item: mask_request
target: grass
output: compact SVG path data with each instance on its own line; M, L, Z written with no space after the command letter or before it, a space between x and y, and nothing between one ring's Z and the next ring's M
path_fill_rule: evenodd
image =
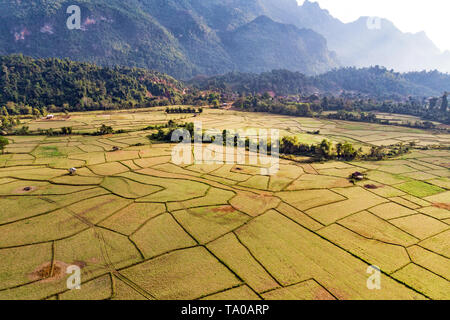
M81 267L82 272L81 277L84 282L101 275L107 274L113 269L118 269L122 267L142 261L140 254L134 245L127 237L108 230L97 228L90 228L69 238L60 240L55 243L55 258L59 261L66 261L71 264L75 264Z
M106 177L100 185L113 193L125 198L135 199L137 198L141 198L148 195L162 190L162 188L158 186L154 186L140 183L127 179L118 177Z
M241 245L234 234L229 234L218 239L207 246L218 258L234 270L238 270L239 277L243 279L252 289L259 293L275 289L279 286L275 280L272 277L258 262L242 244Z
M180 223L195 239L201 243L206 243L215 239L245 224L249 219L249 217L239 212L231 206L219 206L215 207L205 207L173 212L174 216Z
M189 300L215 293L240 284L239 280L224 266L216 259L211 256L204 248L198 247L179 251L176 251L127 269L123 270L122 274L140 286L145 290L152 293L158 299L166 300L171 299Z
M450 259L450 240L449 242L450 236L450 230L446 230L448 231L443 232L425 240L420 243L421 246L431 251Z
M402 282L413 284L415 288L426 294L431 298L441 300L446 300L450 299L450 286L448 281L438 276L419 266L411 264L404 268L405 269L400 270L392 276Z
M333 296L316 282L313 280L309 280L299 284L271 291L267 293L263 294L264 299L271 300L336 300Z
M0 247L4 248L44 242L62 238L73 235L87 228L89 228L65 210L63 209L47 214L23 220L10 224L0 226Z
M422 198L434 195L440 193L444 192L445 190L441 188L424 182L418 181L412 181L397 185L395 187L407 193L417 197Z
M448 226L444 223L438 220L423 214L417 214L410 216L404 217L391 220L392 224L414 236L419 239L425 239L442 232L448 229Z
M261 165L207 164L175 165L171 160L172 144L148 144L148 132L138 129L167 121L163 112L158 108L135 113L131 111L73 114L70 120L75 132L92 131L103 124L133 131L107 136L34 136L12 137L6 154L0 156L0 299L257 299L326 299L332 297L340 299L422 299L426 297L440 299L446 297L442 279L448 279L450 243L448 202L449 190L448 150L417 150L399 159L377 162L346 162L338 161L310 164L282 159L278 173L269 177L261 176ZM307 143L326 137L334 141L351 141L366 148L389 141L420 141L425 144L450 145L450 136L420 135L402 128L333 122L317 119L298 119L277 115L205 110L196 120L202 121L204 128L279 128L281 132L298 135ZM64 267L75 263L82 265L82 290L75 292L67 291ZM382 290L366 290L367 266L375 263L388 273L382 275ZM53 259L60 276L47 281L30 282L33 272L49 270ZM353 185L347 178L354 171L367 172L368 179ZM321 136L304 134L307 131L321 130ZM67 174L70 167L77 167L76 175ZM45 124L37 121L32 123L34 129ZM111 152L113 146L121 147L119 151Z
M36 197L32 197L22 196L20 197L11 197L7 198L2 201L3 206L0 207L0 224L10 223L16 221L34 216L57 209L58 207L56 204L47 202L46 200Z
M50 157L48 158L55 157L60 157L65 155L64 153L60 152L56 146L41 146L43 147L39 147L36 151L35 154L40 156L41 157Z
M420 296L413 291L406 288L394 281L383 276L381 280L385 287L385 292L374 290L360 290L360 283L366 283L367 278L365 272L368 266L356 258L348 254L343 250L318 236L299 226L290 220L274 212L270 212L253 220L238 231L237 235L241 241L278 281L284 286L292 285L313 278L327 288L333 288L334 295L340 299L353 299L357 297L364 299L375 299L382 296L388 299L395 299L395 297L402 297L407 300ZM343 279L353 279L349 281Z
M450 280L450 261L444 257L422 248L419 246L413 246L408 249L408 253L414 263L424 268L434 272L434 273L443 277Z
M364 211L350 216L339 221L339 224L366 238L388 243L399 245L404 247L408 247L418 242L418 239L396 227L384 220L366 211Z
M373 207L386 201L386 200L362 188L356 187L351 188L344 188L334 189L335 192L346 198L346 200L321 206L307 210L306 213L320 222L325 225L328 225L340 219L350 215L367 209Z
M318 233L328 240L338 245L356 256L360 257L372 265L375 265L385 272L391 273L407 265L410 262L406 249L402 247L380 241L374 241L370 238L366 238L339 225L335 224L332 225L320 230Z
M399 205L400 204L389 202L391 203L387 203L379 205L369 209L367 210L374 214L383 219L388 220L405 216L411 215L415 213L416 212L406 207Z
M106 275L83 284L83 290L73 290L67 291L60 295L59 296L60 300L104 300L109 299L112 295L112 288L111 279L110 275Z
M282 200L296 208L300 210L306 210L312 208L317 207L331 203L333 203L344 200L346 199L344 197L326 189L320 190L307 190L297 191L281 192L277 194Z
M166 211L165 205L161 204L145 203L134 203L127 207L126 207L107 219L100 223L100 225L123 234L130 235L145 224L148 220Z
M168 252L178 249L195 246L196 242L180 227L170 214L166 213L165 214L158 216L144 224L142 228L137 231L131 238L141 250L145 258L151 258L159 255Z
M50 243L45 243L29 246L7 249L0 250L0 261L15 261L15 264L8 264L4 263L0 264L0 290L15 286L22 285L31 281L32 273L36 267L42 265L47 262L50 262L52 258L52 247Z

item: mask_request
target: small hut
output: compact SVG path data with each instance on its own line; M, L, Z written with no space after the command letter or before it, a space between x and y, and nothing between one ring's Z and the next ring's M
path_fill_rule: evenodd
M365 179L365 177L363 173L359 172L354 172L350 177L350 179L353 179L357 181L361 181Z

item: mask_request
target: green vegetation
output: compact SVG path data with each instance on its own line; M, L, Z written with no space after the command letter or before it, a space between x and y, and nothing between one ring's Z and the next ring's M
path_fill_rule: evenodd
M19 55L0 57L0 85L2 89L0 94L1 130L8 132L21 123L20 117L40 118L56 112L70 112L94 110L111 110L160 106L175 104L191 105L201 107L196 109L189 107L167 108L167 113L202 113L202 106L208 105L218 109L223 103L233 101L235 109L253 112L264 112L305 117L319 116L324 112L328 112L327 117L333 119L390 124L385 121L377 119L373 112L404 114L424 119L424 121L413 121L402 124L410 127L428 129L434 129L435 125L430 121L438 121L445 124L450 124L447 94L428 99L417 97L404 97L416 91L409 87L399 90L401 86L382 82L384 78L405 80L406 75L387 76L389 72L382 68L339 70L315 77L307 77L301 74L284 71L274 71L260 75L244 74L231 74L220 77L193 81L190 88L185 88L183 84L166 75L141 69L116 67L112 68L100 67L91 64L55 59L34 59ZM374 88L380 85L385 93L385 86L392 85L393 90L390 94L382 95L376 90L369 92L363 87ZM371 79L367 85L360 81L355 80L365 76ZM348 85L349 94L338 82ZM345 90L340 95L334 94L338 90ZM311 93L315 88L320 88L318 93ZM355 82L354 88L349 84Z
M107 65L129 65L133 67L103 66L57 59L33 59L19 55L0 57L0 300L129 299L167 300L172 299L349 299L386 300L449 299L450 179L450 136L445 123L449 124L448 96L450 76L436 72L397 73L378 67L361 69L347 68L312 77L282 70L260 74L234 74L193 80L188 87L167 75L134 67L149 67L185 78L201 73L214 75L229 70L258 71L287 66L314 74L336 64L323 39L314 32L256 17L269 8L266 0L223 1L157 0L82 0L83 30L74 33L59 27L65 23L67 0L3 1L0 12L0 53L23 52L37 56L60 56ZM234 130L278 129L279 141L267 140L269 154L279 145L282 159L277 167L264 162L265 156L251 161L255 139L237 135L227 142L244 148L245 162L221 162L236 154L234 148L213 151L218 163L196 162L181 164L174 163L172 133L183 128L194 138L194 119L202 123L203 141L216 142L205 131L214 129L226 144L227 133ZM81 268L82 290L68 290L66 269L72 264ZM381 269L381 290L367 290L368 267L375 265ZM285 1L272 0L273 6Z
M337 111L339 112L333 113L329 113L326 117L329 119L343 120L350 121L359 122L374 123L378 123L387 125L391 124L389 120L383 120L378 118L374 113L370 113L355 111L351 112L342 110ZM437 127L433 122L429 121L407 121L409 122L395 123L395 125L404 126L413 128L428 129L436 129ZM439 119L446 123L449 119Z
M59 151L58 147L52 146L41 146L37 151L39 154L40 155L44 157L59 157L65 155Z
M104 135L113 134L114 132L113 128L110 126L108 126L104 124L103 123L99 129L98 128L97 135Z
M351 143L347 142L342 143L340 142L335 145L327 139L322 140L319 144L309 144L301 143L297 136L292 137L283 137L280 143L280 153L288 155L303 156L309 156L315 158L319 161L330 160L343 160L347 161L356 160L356 159L370 161L377 160L377 161L402 155L407 153L411 150L409 146L405 146L401 143L385 147L372 147L369 153L364 153L362 148L356 149Z
M0 136L0 150L1 150L3 154L4 152L5 147L9 144L9 140L6 138L2 136Z
M196 113L200 114L203 112L203 108L196 109L194 108L189 108L191 107L185 108L180 107L176 108L166 108L165 111L168 114L181 114L183 113L198 114Z
M237 100L233 105L236 109L241 110L252 112L266 112L286 115L308 117L313 117L313 109L311 109L311 105L308 103L300 103L287 101L283 99L273 99L268 95L264 95L262 96L250 96Z
M341 90L347 93L356 92L361 99L365 96L396 100L403 97L414 96L435 96L450 90L450 75L436 71L430 72L422 72L400 73L377 66L368 68L341 68L316 76L307 76L303 73L284 70L273 70L269 72L263 72L259 74L251 73L234 72L212 77L195 78L190 82L199 90L219 90L224 93L237 92L245 95L252 94L262 94L266 92L272 92L277 96L300 95L310 95L315 93L328 94L338 94Z
M55 0L29 0L20 2L3 1L0 13L0 55L19 53L39 58L46 57L69 58L76 61L86 61L105 66L125 66L146 68L166 73L181 79L187 79L200 74L212 75L225 73L233 70L244 70L254 72L290 67L311 74L326 71L338 65L335 56L328 50L326 40L316 32L300 29L289 24L278 23L264 16L255 20L264 10L259 3L243 1L234 1L230 3L214 0L209 1L151 0L131 0L126 2L119 0L85 0L81 1ZM79 5L82 13L82 30L70 30L66 29L67 7L74 4Z
M437 72L408 73L402 74L377 66L369 68L344 68L331 71L318 76L308 77L301 73L284 70L275 70L259 74L243 73L233 73L207 78L197 78L189 82L196 90L220 91L225 100L231 100L235 102L235 107L242 110L304 116L309 116L313 112L319 114L325 111L343 111L360 113L381 112L411 115L427 120L450 124L450 115L446 91L450 91L450 76ZM347 120L364 121L371 120L362 114L353 118L346 114ZM429 128L430 122L423 123L410 123L410 127ZM423 96L434 97L429 99Z
M329 113L325 116L330 119L334 119L351 121L389 124L391 122L377 118L373 112L392 113L409 115L426 119L425 121L410 121L406 123L395 123L398 125L402 125L415 128L428 129L435 129L437 126L430 121L438 121L445 124L450 124L450 110L444 111L444 108L440 107L431 108L428 102L417 99L411 98L406 102L395 102L390 100L364 99L352 96L331 97L325 96L321 98L317 95L312 95L308 97L299 96L277 97L272 97L267 92L262 94L243 96L237 98L233 105L236 109L251 112L264 112L287 115L304 117L321 116L325 112ZM445 107L445 99L446 95L437 100L442 100L442 103Z
M418 181L409 181L411 182L406 182L397 186L397 188L410 194L417 197L421 198L431 196L440 193L444 192L445 190L436 186L424 182Z
M53 129L58 135L11 135L0 160L0 280L0 299L140 299L255 298L280 299L286 297L297 299L448 299L448 235L448 161L450 151L445 149L450 141L448 134L433 135L421 130L372 124L352 125L339 120L315 119L228 110L206 109L196 117L206 129L241 128L278 128L285 138L283 147L308 148L315 151L314 158L335 157L322 162L283 157L277 173L271 176L262 176L263 163L221 164L197 163L177 165L171 161L172 144L148 143L146 136L183 127L193 133L192 124L186 123L188 115L166 114L164 108L154 110L71 113L70 118L57 117L54 121L24 119L30 132ZM73 263L82 267L82 290L74 292L67 290L65 268ZM375 264L385 271L382 275L383 290L366 290L367 267ZM408 144L415 140L420 148L400 157L389 158L386 141ZM364 154L381 156L382 161L349 161L361 146ZM110 128L114 129L114 135L92 135ZM77 168L76 174L69 175L67 168ZM73 128L72 135L62 135L68 128ZM357 174L355 184L351 184L349 177ZM318 281L304 281L305 274ZM120 270L120 276L111 272L111 268ZM424 147L440 145L441 149Z
M357 149L349 142L340 142L335 145L330 141L326 139L316 144L312 144L302 143L297 136L286 136L277 141L266 141L268 154L271 154L272 146L275 144L279 145L280 153L286 155L313 157L316 161L333 160L342 160L349 161L357 159L364 160L381 160L406 154L410 151L411 145L403 145L403 143L386 147L381 146L379 147L373 146L369 153L365 154L361 148ZM172 122L163 127L159 127L157 132L147 136L148 139L153 142L174 142L172 139L174 133L183 129L187 131L192 142L194 142L194 123L186 123L179 125L174 122ZM234 135L234 146L241 146L249 150L252 142L249 138L243 139L237 134ZM207 144L215 142L214 137L207 137L203 129L202 136L202 141ZM222 135L222 142L225 147L227 144L227 130L223 130Z
M34 59L18 55L0 57L0 85L1 89L0 102L5 118L9 115L31 115L38 117L45 115L49 112L100 110L105 110L163 105L179 101L183 87L178 81L166 75L141 69L116 67L112 68L105 68L86 63L73 62L68 60L52 59ZM9 122L2 118L3 126L7 126Z

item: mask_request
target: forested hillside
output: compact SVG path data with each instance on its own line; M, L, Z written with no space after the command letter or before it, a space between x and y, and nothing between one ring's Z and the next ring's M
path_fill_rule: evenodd
M27 105L37 108L53 106L67 111L123 108L146 104L154 105L162 101L166 101L175 99L182 93L183 87L181 83L167 75L142 69L121 67L100 67L92 64L75 62L69 60L51 59L34 59L18 55L0 57L0 105L12 102L18 105Z
M346 68L336 69L318 76L306 76L302 73L283 70L275 70L259 74L247 73L229 73L224 75L208 78L199 76L190 82L196 88L204 90L218 90L226 92L255 93L273 92L278 95L312 94L316 93L327 94L338 94L346 92L380 98L401 99L410 96L434 96L450 90L450 75L435 71L431 72L417 72L403 74L377 66L369 68Z
M189 0L85 0L81 1L57 0L1 0L0 8L0 56L18 53L37 58L55 57L94 63L98 65L140 67L167 73L180 79L188 79L198 74L213 75L239 70L251 72L260 72L289 66L291 70L311 74L321 73L339 65L333 53L328 50L326 40L318 33L290 25L277 23L268 18L256 20L265 13L258 0L207 1ZM66 11L70 5L78 5L80 9L81 29L69 30L65 24L70 16Z
M378 67L362 69L350 68L334 70L318 76L309 77L297 72L282 70L276 70L259 74L245 73L231 73L211 78L199 77L187 83L182 83L167 75L158 72L135 68L121 67L102 67L92 64L54 58L44 59L35 59L21 55L0 56L0 100L1 116L32 115L39 117L47 112L102 110L122 109L183 104L199 106L208 105L219 107L222 102L233 100L235 107L243 110L287 114L295 116L307 116L324 111L379 111L414 115L426 119L449 123L448 105L446 92L450 90L449 75L436 72L429 72L402 74ZM353 119L353 114L346 114L344 119Z

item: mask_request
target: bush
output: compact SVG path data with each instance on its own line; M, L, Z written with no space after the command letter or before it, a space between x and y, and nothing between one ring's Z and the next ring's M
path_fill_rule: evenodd
M104 135L113 134L114 132L113 128L110 126L106 126L105 124L101 124L103 125L98 129L97 134L100 135Z
M9 144L9 140L6 138L2 136L0 136L0 149L2 152L3 154L4 152L4 148Z

